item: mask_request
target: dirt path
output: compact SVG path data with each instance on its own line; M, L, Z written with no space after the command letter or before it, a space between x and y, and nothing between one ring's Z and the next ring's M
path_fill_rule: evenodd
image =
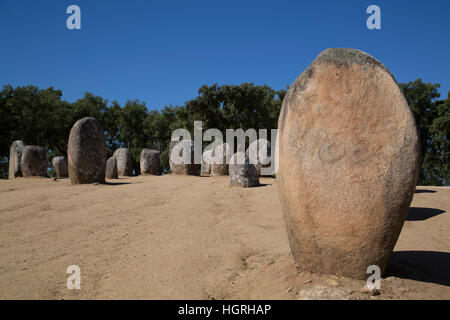
M297 299L302 288L319 285L338 290L347 290L346 298L363 299L417 298L450 299L450 188L418 187L409 215L392 258L387 277L382 280L381 294L374 297L362 289L365 283L336 276L322 276L303 272L292 260L279 204L276 180L269 178L261 179L262 187L244 189L228 187L228 177L190 177L169 175L124 178L102 185L71 185L67 179L55 181L41 178L0 180L0 298L63 299L89 298L150 299ZM66 268L70 265L79 265L82 273L81 290L68 290L66 286Z

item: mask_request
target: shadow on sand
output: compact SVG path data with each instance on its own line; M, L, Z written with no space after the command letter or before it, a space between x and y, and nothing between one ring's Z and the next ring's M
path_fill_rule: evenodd
M272 186L272 184L268 184L260 183L257 185L253 187L261 187L268 186Z
M425 220L438 215L441 214L445 213L446 211L440 209L430 208L415 207L411 207L409 210L406 220L407 221L420 221Z
M397 251L392 254L385 276L394 276L399 278L408 279L424 282L430 282L446 286L450 286L450 253L446 252L424 251Z
M122 185L133 184L130 182L115 182L107 181L103 183L100 184L105 185L112 185L110 186ZM143 183L141 182L135 182L138 183Z
M435 193L438 191L434 190L424 189L418 190L416 188L415 193Z

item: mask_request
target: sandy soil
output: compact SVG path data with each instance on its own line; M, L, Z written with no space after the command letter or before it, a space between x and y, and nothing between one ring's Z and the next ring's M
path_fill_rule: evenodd
M308 290L319 290L320 296L356 299L450 299L450 188L438 187L418 187L407 219L386 274L382 281L380 294L374 295L363 289L365 282L353 280L334 275L319 275L306 272L293 262L282 218L275 179L263 178L261 187L244 189L228 187L228 177L142 176L115 180L103 185L71 185L67 179L55 181L43 178L20 178L13 181L0 180L0 299L111 299L295 299L308 297ZM68 290L66 286L67 275L66 270L69 265L78 265L81 269L81 290Z

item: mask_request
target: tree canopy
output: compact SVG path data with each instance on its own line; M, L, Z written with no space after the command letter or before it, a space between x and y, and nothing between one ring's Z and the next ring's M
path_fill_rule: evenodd
M152 110L138 100L129 100L122 106L116 101L109 102L102 97L89 93L72 103L62 100L62 92L53 88L41 89L34 86L13 87L9 85L4 86L0 93L0 124L2 129L0 136L0 178L7 178L9 150L12 141L20 139L27 144L44 146L48 151L49 160L56 155L66 155L68 138L71 127L77 120L87 116L96 117L102 124L105 132L109 157L118 147L125 147L130 149L134 163L134 170L138 175L140 151L144 148L151 148L161 151L161 170L168 171L168 152L172 130L183 127L193 133L193 121L203 121L203 129L216 128L224 132L227 128L257 129L268 129L277 128L278 117L283 99L286 93L285 89L275 90L266 85L259 86L251 83L243 83L239 85L203 85L198 91L198 95L180 106L166 106L159 110ZM425 83L420 79L400 85L416 118L420 133L422 145L422 155L421 174L419 184L428 185L448 185L450 181L449 165L450 143L450 96L443 100L439 100L439 84Z

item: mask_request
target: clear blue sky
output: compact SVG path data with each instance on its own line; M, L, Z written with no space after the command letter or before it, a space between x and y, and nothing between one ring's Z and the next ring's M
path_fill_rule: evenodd
M267 84L276 89L289 85L315 58L322 50L331 47L351 47L366 51L384 63L400 83L421 78L426 82L441 83L441 93L444 98L450 89L450 0L359 0L325 1L321 0L271 1L192 0L174 1L124 0L85 0L81 1L49 0L0 0L0 84L23 85L31 84L44 88L51 86L62 90L64 99L74 101L88 91L101 96L111 101L115 99L122 104L128 99L144 100L150 109L159 109L165 105L181 104L197 95L198 88L203 84L238 84L244 82ZM374 3L381 7L381 30L367 30L366 25L366 7ZM66 9L72 3L81 7L81 30L67 30L66 25Z

